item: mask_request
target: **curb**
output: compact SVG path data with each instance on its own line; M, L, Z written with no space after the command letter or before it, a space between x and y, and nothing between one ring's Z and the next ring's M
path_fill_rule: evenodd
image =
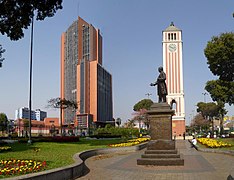
M204 152L208 152L215 153L225 154L229 155L234 156L234 150L220 150L205 148L200 148L197 146L192 144L193 143L189 140L188 140L194 148L198 151Z
M106 154L118 152L135 152L140 150L146 148L148 142L146 142L139 145L127 147L108 148L102 149L97 149L89 150L78 153L76 153L73 157L74 161L76 162L72 164L67 166L49 170L43 171L41 172L28 174L14 177L10 178L5 178L5 180L20 180L24 179L31 180L57 180L74 179L83 176L89 172L88 168L85 164L85 160L93 156L99 155L102 154Z

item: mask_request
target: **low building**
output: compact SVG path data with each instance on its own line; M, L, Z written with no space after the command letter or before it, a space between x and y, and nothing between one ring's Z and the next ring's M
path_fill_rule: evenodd
M32 120L31 121L31 130L32 136L37 136L42 135L44 136L51 135L51 130L55 131L56 129L58 133L59 125L59 118L45 118L45 120L44 121ZM14 121L14 127L16 133L17 131L18 136L27 136L29 131L29 120L27 119L18 119Z

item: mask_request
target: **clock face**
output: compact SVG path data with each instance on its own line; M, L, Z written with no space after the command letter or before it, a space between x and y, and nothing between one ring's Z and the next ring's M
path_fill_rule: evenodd
M169 51L172 52L176 51L177 47L176 48L176 44L170 44L169 47Z

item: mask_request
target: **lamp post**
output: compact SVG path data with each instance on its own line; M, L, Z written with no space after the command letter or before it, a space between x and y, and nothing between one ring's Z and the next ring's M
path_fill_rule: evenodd
M151 93L147 93L144 95L148 96L148 98L149 100L149 96L153 95Z
M205 92L201 94L205 95L204 96L204 101L206 104L206 95L207 95L209 94Z
M2 57L2 55L5 51L5 48L4 50L0 44L0 69L2 66L2 64L5 58Z
M30 68L29 72L30 70L29 77L30 75L29 86L29 135L28 144L31 144L32 143L31 136L31 123L32 117L31 112L32 112L31 108L32 90L32 61L33 45L33 26L34 14L32 17L31 31L30 46Z

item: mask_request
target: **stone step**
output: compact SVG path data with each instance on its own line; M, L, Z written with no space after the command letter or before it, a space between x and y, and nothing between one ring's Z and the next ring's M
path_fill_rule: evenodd
M184 164L184 159L179 158L175 158L159 159L155 159L143 158L139 158L141 159L137 159L137 165L149 165L164 166L183 166Z
M180 154L144 154L140 157L145 158L180 158Z
M177 154L177 150L176 149L174 150L147 150L146 149L145 154Z

